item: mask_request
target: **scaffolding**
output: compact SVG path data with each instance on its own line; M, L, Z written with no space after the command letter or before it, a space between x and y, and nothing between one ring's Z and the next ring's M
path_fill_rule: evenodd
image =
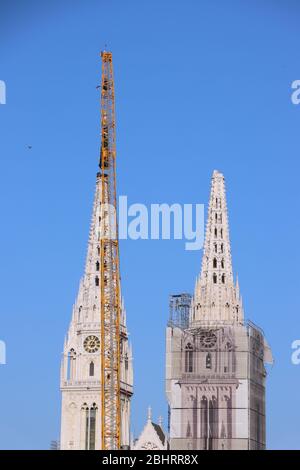
M169 319L168 326L173 327L177 327L183 329L188 328L190 311L192 298L191 294L185 293L181 293L183 294L170 295L169 300Z

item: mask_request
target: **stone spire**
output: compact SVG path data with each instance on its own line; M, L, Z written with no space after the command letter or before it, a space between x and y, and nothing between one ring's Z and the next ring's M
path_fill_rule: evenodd
M228 219L224 176L219 172L215 170L212 177L210 200L209 204L201 273L196 282L192 309L191 314L191 326L200 323L214 324L243 323L243 314L238 283L234 285L231 256Z
M101 357L100 353L101 329L100 315L101 303L100 239L102 226L101 221L101 179L99 173L97 176L92 215L91 219L88 243L84 274L80 282L77 298L72 310L71 322L65 339L61 370L62 410L61 439L61 449L101 449L100 441L101 435L97 430L101 429L99 409L101 410L100 394L101 376ZM121 308L121 334L120 357L121 361L120 378L120 388L122 408L121 413L121 441L123 446L128 446L130 442L129 430L130 420L130 400L132 393L133 376L132 357L132 350L128 340L128 335L126 325L126 315L123 298ZM82 436L93 436L89 430L87 435L87 421L82 419L82 409L96 411L96 429L95 442L88 442ZM89 340L96 342L97 350L89 350L85 347Z
M80 282L78 296L74 308L74 316L73 320L75 323L96 322L100 322L99 316L100 306L100 231L101 183L99 174L97 176L93 207L92 216L90 226L88 245L84 275Z

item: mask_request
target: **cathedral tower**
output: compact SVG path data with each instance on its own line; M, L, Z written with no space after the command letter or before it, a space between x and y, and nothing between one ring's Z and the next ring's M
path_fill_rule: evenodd
M238 281L234 283L232 267L224 176L217 171L213 172L201 272L196 281L194 295L190 303L188 322L182 320L183 311L172 312L166 332L166 390L169 407L170 449L264 449L266 444L265 431L265 384L266 372L264 364L272 359L262 331L251 322L245 323Z
M101 181L98 173L90 230L87 255L84 275L80 282L78 295L72 312L72 316L68 332L65 340L61 368L62 411L61 420L61 449L100 449L101 443L101 422L100 418L101 406L100 400L101 394L100 314L100 228ZM133 377L131 348L128 342L128 336L126 326L126 313L122 302L121 317L121 442L122 447L128 447L130 442L129 426L130 422L130 400L132 393Z

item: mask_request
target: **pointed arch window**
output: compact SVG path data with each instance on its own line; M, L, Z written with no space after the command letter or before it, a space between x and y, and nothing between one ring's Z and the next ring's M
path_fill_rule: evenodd
M213 275L213 283L216 284L217 284L217 275L215 272Z
M223 242L221 245L221 253L223 253L224 249Z
M186 437L189 438L191 437L191 428L190 423L188 420L187 426Z
M219 425L217 400L215 396L212 396L210 400L206 396L202 396L200 407L201 427L202 449L205 450L212 450L216 445L215 441L218 437L218 431Z
M219 208L220 210L221 206L221 199L217 197L216 200L216 208L218 209Z
M94 363L92 360L89 365L89 376L92 377L94 376Z
M220 233L221 238L223 238L223 228L222 230L221 228Z
M232 437L232 401L230 397L228 396L224 396L225 399L227 411L227 435L228 439L231 439Z
M213 260L213 268L217 268L217 260L215 257Z
M216 254L218 250L218 248L216 242L214 245L214 250Z
M188 372L193 372L193 348L191 344L189 342L186 346L185 351L185 371Z
M202 450L203 448L203 450L207 448L207 442L208 432L207 434L208 428L208 402L206 396L202 396L202 398L200 404L200 417L201 427L200 432L201 430L201 436L203 444Z
M224 259L221 260L221 266L223 270L225 266Z
M212 360L211 355L209 352L206 356L206 369L211 369L212 367Z
M212 396L211 400L209 401L208 418L209 423L208 426L209 430L208 441L208 450L213 450L215 447L215 440L218 436L218 413L217 400L215 396Z
M222 274L222 283L225 284L225 274Z
M95 403L94 403L90 410L90 421L89 425L90 429L89 428L90 433L89 440L89 449L91 450L95 450L95 438L96 432L95 434L96 428L96 414L97 408Z
M214 235L216 239L217 237L217 228L214 229Z
M85 402L82 408L82 412L84 413L85 431L85 450L95 450L96 425L97 407L96 403L92 403L94 404L89 408Z
M99 278L100 277L96 276L95 281L95 286L97 286L98 288L99 284Z
M128 355L126 353L125 358L125 369L127 372L129 363L128 359Z
M96 271L99 271L100 267L100 264L98 260L96 263Z

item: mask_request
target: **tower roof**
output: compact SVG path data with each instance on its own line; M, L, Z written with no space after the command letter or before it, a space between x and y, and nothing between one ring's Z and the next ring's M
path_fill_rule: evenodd
M215 170L212 176L210 198L208 210L207 221L201 272L199 277L196 282L191 319L191 323L238 323L243 323L243 315L239 292L239 287L234 285L232 266L228 218L226 198L225 181L223 174Z

